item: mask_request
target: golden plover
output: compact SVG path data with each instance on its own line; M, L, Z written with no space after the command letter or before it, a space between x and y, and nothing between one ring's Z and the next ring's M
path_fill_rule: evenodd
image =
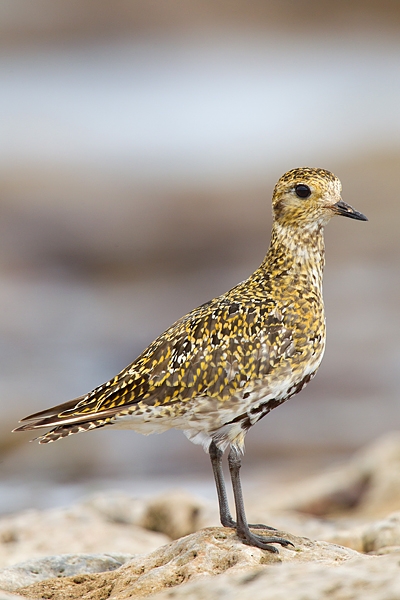
M202 305L177 321L161 335L131 364L112 379L85 395L65 403L26 417L26 423L14 431L33 430L44 427L54 428L39 438L40 443L53 442L69 435L105 426L129 428L144 434L159 433L171 428L180 429L194 443L201 444L210 455L217 491L222 525L234 528L245 543L276 552L275 543L287 546L290 542L273 534L274 529L263 525L248 525L246 518L239 474L247 430L273 409L300 391L314 376L321 362L325 345L325 323L322 287L324 260L323 228L335 214L364 221L368 219L341 200L341 183L331 172L322 169L298 168L285 173L275 185L272 202L274 220L269 250L262 264L249 278L226 293ZM236 509L236 522L230 514L222 470L222 455L229 448L228 460ZM250 529L270 529L269 535L255 535Z

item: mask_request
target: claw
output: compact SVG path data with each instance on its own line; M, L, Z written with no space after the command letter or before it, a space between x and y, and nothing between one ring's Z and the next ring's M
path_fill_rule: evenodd
M278 553L278 549L269 544L279 544L284 547L290 546L294 547L294 544L287 539L275 536L258 536L254 535L249 531L245 530L242 532L237 531L237 533L240 538L245 544L263 549L274 553Z
M254 536L255 538L259 540L263 543L278 543L282 546L285 547L290 546L294 547L294 544L288 540L287 540L283 538L272 536L268 537L260 536Z
M264 542L262 542L260 538L255 536L251 536L249 539L245 539L241 538L243 543L250 546L256 547L261 549L266 550L272 553L279 553L278 549L275 547Z
M277 531L277 529L266 525L264 524L250 524L248 525L250 529L264 529L272 531Z
M257 537L268 542L278 543L282 546L284 547L291 546L294 548L295 547L293 543L288 540L284 539L286 538L272 537L266 538L259 536L257 536Z

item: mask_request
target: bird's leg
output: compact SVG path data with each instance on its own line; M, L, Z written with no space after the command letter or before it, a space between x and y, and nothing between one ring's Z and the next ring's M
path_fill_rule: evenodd
M257 536L251 533L246 517L245 512L243 497L240 479L241 457L239 453L233 446L229 452L228 461L236 508L236 528L237 534L246 544L274 552L279 552L274 546L268 545L271 543L277 543L283 546L293 545L291 542L283 538L275 536Z
M236 523L231 516L227 496L222 466L222 461L223 451L217 447L217 445L212 441L209 448L209 453L211 461L217 492L219 504L220 518L221 524L226 527L236 528Z
M219 449L215 443L211 442L209 449L209 453L213 470L214 477L216 485L219 504L220 518L221 524L225 527L236 528L237 524L233 519L230 512L227 496L224 477L222 467L222 463L223 451ZM263 524L249 524L249 527L253 529L266 529L274 531L276 529Z

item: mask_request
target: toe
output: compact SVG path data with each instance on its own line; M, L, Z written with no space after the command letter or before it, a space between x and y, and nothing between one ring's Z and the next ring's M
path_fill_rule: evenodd
M249 528L252 529L264 529L272 531L276 531L276 529L272 527L268 526L264 524L249 524Z

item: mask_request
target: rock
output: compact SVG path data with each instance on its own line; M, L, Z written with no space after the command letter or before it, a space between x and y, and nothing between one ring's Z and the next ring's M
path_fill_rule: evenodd
M0 600L26 600L26 597L25 597L18 595L12 594L4 590L1 590L0 588Z
M246 573L225 574L212 578L206 578L184 584L176 588L151 596L152 600L207 600L211 598L222 600L300 600L321 600L327 598L331 600L394 600L400 597L400 577L397 556L351 559L346 563L336 566L317 563L287 563L278 567L270 566L249 569ZM112 596L113 600L119 598L129 598L126 596ZM130 598L136 598L132 594Z
M65 555L51 556L20 563L0 570L0 588L10 591L15 591L22 587L27 586L36 582L56 577L61 577L77 575L84 573L96 573L115 570L127 561L132 559L133 555L120 555L116 554L102 555L97 554L87 555L83 554L71 555Z
M319 517L351 515L361 519L369 519L383 516L398 509L400 502L400 432L392 432L380 438L368 446L355 453L352 457L344 463L327 469L322 473L293 484L279 487L275 492L263 495L261 487L257 497L251 501L253 512L274 511L295 511Z
M31 598L103 600L125 600L159 594L159 600L181 596L192 600L257 597L263 600L280 600L290 595L291 600L318 600L329 595L331 599L389 600L400 597L398 592L400 541L400 511L372 523L370 515L381 514L387 507L400 505L400 434L393 434L358 453L345 464L306 481L284 486L272 493L249 494L247 515L252 522L263 522L293 533L283 535L295 543L295 550L279 547L279 556L242 544L232 530L214 527L193 533L161 547L169 537L176 538L201 527L218 522L217 503L208 504L183 492L173 491L150 500L137 500L123 494L98 494L68 509L26 512L0 520L0 560L5 564L54 553L54 570L39 567L41 581L28 586L11 588ZM81 570L60 574L60 549L74 554L73 560L78 560L75 553L141 553L114 571L104 572L111 554L101 556L102 566L90 572L90 565L81 564ZM294 535L305 535L326 541L314 542Z
M329 567L362 556L355 551L323 542L313 542L305 538L298 538L282 532L278 532L296 545L294 549L279 548L279 554L275 554L245 545L240 541L232 530L220 528L208 528L168 544L145 556L139 556L113 572L69 577L44 581L23 588L18 591L28 597L37 598L50 597L54 600L75 599L99 600L103 598L111 598L120 600L144 597L179 585L190 580L214 578L215 575L229 571L229 576L249 570L253 574L253 569L262 565L280 565L279 571L284 563L301 563L301 569L309 562ZM369 561L371 557L364 556L362 560Z
M84 499L80 504L98 513L105 521L116 523L124 523L136 525L140 525L147 504L146 500L142 499L134 498L125 493L115 490L106 493L102 492L91 495Z
M366 526L362 535L363 547L363 552L376 552L388 547L393 547L400 546L400 512L397 512L390 515L384 519L373 523Z
M385 546L373 553L377 555L396 554L400 554L400 546Z
M172 539L176 539L197 531L201 526L200 516L204 505L194 496L183 491L176 490L161 495L149 501L146 507L140 523L144 528L154 531L164 533Z
M148 531L137 525L130 523L137 508L133 508L134 502L129 511L129 501L125 498L125 504L120 497L117 503L96 500L87 500L68 508L60 508L41 511L31 510L0 518L0 566L7 566L27 560L52 555L86 553L84 554L115 553L140 554L149 552L171 540L164 535ZM117 506L121 507L124 504L124 510L118 511Z
M360 501L357 512L368 518L373 517L383 517L390 513L398 510L400 505L400 432L392 432L380 438L355 455L353 463L363 475L366 482L365 489Z
M326 534L321 538L331 543L339 544L357 551L361 553L365 552L363 537L366 524L360 524L354 525L348 524L347 529L345 524L336 523L336 527L331 532Z
M359 552L364 553L364 548L363 537L365 528L369 525L354 518L338 519L325 519L313 517L299 513L286 511L288 512L271 513L270 517L266 519L259 513L253 514L249 511L252 520L266 522L281 530L289 531L295 535L306 536L312 539L324 540L330 543L348 547Z

